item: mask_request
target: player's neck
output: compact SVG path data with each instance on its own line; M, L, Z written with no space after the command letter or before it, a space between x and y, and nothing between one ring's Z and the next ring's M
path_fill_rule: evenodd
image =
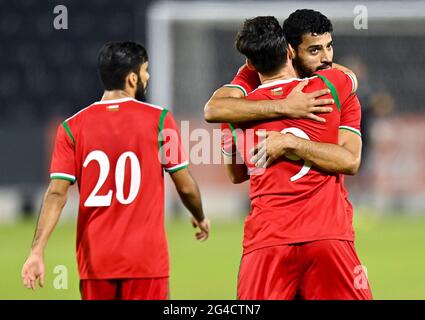
M101 101L108 100L116 100L126 98L133 98L134 100L134 96L133 96L124 90L109 90L111 91L105 90L103 95L101 99Z
M290 64L287 64L275 73L271 75L267 75L259 74L260 80L262 84L264 84L272 82L279 80L285 80L298 77L298 75L295 70Z

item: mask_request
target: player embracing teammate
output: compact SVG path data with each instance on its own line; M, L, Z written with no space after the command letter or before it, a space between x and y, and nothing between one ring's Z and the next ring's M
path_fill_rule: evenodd
M227 172L234 183L250 180L251 211L245 223L244 246L238 281L238 299L372 299L367 279L359 286L355 284L361 265L354 247L353 210L344 185L344 174L355 174L359 168L361 156L360 105L355 93L357 85L356 77L347 68L333 64L332 25L326 17L312 10L297 10L284 23L283 30L274 17L259 17L247 20L236 38L237 49L247 57L247 64L241 68L232 83L218 90L206 105L205 117L208 122L228 122L227 132L224 136L223 151ZM142 102L149 78L147 52L141 45L131 41L105 44L99 55L99 72L105 91L102 98L63 122L58 128L51 166L51 181L44 199L31 251L22 271L24 286L34 289L37 281L44 285L44 249L65 204L69 186L77 182L80 194L76 249L82 299L166 299L168 295L169 257L164 227L163 188L163 171L169 172L185 205L193 215L193 224L200 229L196 234L197 240L205 240L209 234L209 220L204 216L199 190L187 168L188 162L181 146L180 137L164 136L163 131L178 132L174 119L166 109ZM255 139L250 145L247 134L251 129L265 140ZM164 152L164 144L172 144L174 152ZM236 157L242 157L244 163L236 164Z
M352 174L357 172L360 162L361 138L359 130L361 112L358 100L354 93L357 85L356 77L346 68L332 69L332 27L330 21L320 13L310 10L297 10L284 23L284 30L274 17L258 17L246 21L236 40L236 48L247 57L247 64L239 72L230 85L217 91L205 108L214 109L215 120L223 121L230 105L224 106L217 100L236 98L241 94L251 92L246 99L236 99L246 101L246 110L241 109L242 103L237 101L242 114L234 113L229 125L231 132L224 132L223 151L228 173L232 181L238 183L250 179L251 211L245 222L243 252L238 281L238 299L372 299L366 277L360 287L356 279L360 265L354 246L354 233L352 225L353 210L343 183L343 173ZM328 88L330 93L322 99L333 99L332 109L318 118L303 119L277 118L276 112L254 118L249 108L256 103L275 107L277 99L285 98L301 86L307 95ZM267 140L250 142L249 131L254 131ZM286 42L284 32L288 32L294 36L290 45ZM243 157L244 164L237 164L237 157ZM300 76L310 76L307 84ZM299 118L298 114L292 114L293 118Z

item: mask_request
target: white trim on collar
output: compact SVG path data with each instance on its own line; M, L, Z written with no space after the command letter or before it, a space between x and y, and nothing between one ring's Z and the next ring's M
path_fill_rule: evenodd
M264 88L271 87L276 85L285 84L295 81L302 81L312 79L318 76L311 76L313 77L305 78L293 78L282 80L278 80L268 83L261 85L257 88Z
M110 100L103 100L92 103L95 104L111 104L123 102L131 100L136 100L130 97L127 98L125 98Z

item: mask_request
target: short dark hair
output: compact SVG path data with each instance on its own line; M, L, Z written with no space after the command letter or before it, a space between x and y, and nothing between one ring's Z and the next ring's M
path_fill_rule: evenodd
M131 72L138 74L142 64L148 61L148 56L145 48L141 44L131 41L125 41L123 42L110 42L104 45L101 49L98 56L98 69L100 78L105 90L122 90L125 86L125 77Z
M333 27L331 22L326 16L319 12L309 9L299 9L292 13L283 23L283 29L284 35L286 39L291 46L295 48L302 42L302 38L304 34L315 33L320 35L327 32L331 33L333 31Z
M283 31L277 19L271 16L260 16L245 21L243 27L238 33L236 37L236 46L237 50L248 58L259 73L264 74L270 74L276 71L287 62L287 44L283 34Z

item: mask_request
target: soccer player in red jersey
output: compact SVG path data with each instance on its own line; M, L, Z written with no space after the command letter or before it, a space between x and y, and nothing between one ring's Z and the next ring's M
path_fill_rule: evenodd
M310 93L302 92L309 79L302 81L286 96L273 101L267 100L252 101L248 99L241 99L247 94L257 88L260 83L258 73L244 65L239 71L231 83L217 90L205 106L204 113L205 120L209 122L228 122L235 123L284 117L296 119L305 118L320 122L326 121L324 117L319 117L316 113L332 112L332 107L323 107L323 105L334 103L333 99L327 99L322 96L330 92L327 88ZM338 68L348 73L348 69L333 63L332 23L329 19L319 12L307 9L294 11L284 22L284 35L293 49L295 70L299 77L303 78L312 76L314 72L332 67ZM321 159L326 170L336 173L342 173L352 175L356 174L360 166L361 158L361 142L360 125L361 107L357 97L354 93L341 107L341 116L340 129L338 133L338 146L328 146L316 145L309 156ZM272 132L267 134L267 148L266 153L268 160L267 164L276 159L284 153L287 140L283 135ZM226 140L231 141L231 136L225 135ZM357 82L353 74L353 80L356 86ZM253 161L260 161L258 157Z
M354 248L354 232L352 226L352 208L349 204L340 174L330 172L327 153L343 148L337 145L344 104L350 100L356 86L353 75L349 75L339 70L327 68L311 78L304 89L308 93L328 86L335 102L332 112L324 115L326 122L322 123L300 119L296 120L284 118L265 121L253 121L230 125L238 151L245 164L235 164L235 154L226 166L233 182L240 182L250 179L251 212L245 222L243 252L238 281L238 299L372 299L366 276L358 273L361 264ZM288 95L301 82L291 62L295 54L292 48L288 49L282 29L274 17L259 17L246 21L236 40L237 49L246 56L248 67L259 72L261 85L248 96L248 100L274 100ZM251 151L257 142L256 135L265 131L273 131L288 137L288 143L284 155L268 168L261 168L266 162L265 153L258 157L263 160L253 164ZM360 121L360 109L350 113L353 123ZM337 159L341 156L341 152L332 156Z
M142 102L149 78L147 53L143 46L134 42L116 42L106 44L99 53L98 62L99 74L105 90L101 101L92 104L66 120L58 127L50 170L51 181L44 198L30 254L21 271L25 287L35 289L37 279L42 287L45 273L44 260L45 247L65 205L69 186L77 182L80 194L76 247L82 299L168 299L169 257L164 222L164 171L169 173L183 202L193 215L192 224L200 229L196 234L197 240L206 240L209 234L209 221L203 213L200 192L188 169L188 162L184 153L175 120L168 109Z

